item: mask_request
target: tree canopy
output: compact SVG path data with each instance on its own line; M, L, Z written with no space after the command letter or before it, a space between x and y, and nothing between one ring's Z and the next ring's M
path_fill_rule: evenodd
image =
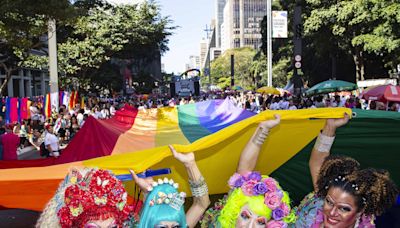
M144 3L140 5L120 5L114 6L100 0L75 1L73 5L68 5L74 10L70 18L58 17L61 21L57 21L58 64L60 76L69 76L84 78L107 76L99 73L98 69L111 67L110 58L129 59L135 59L130 64L136 64L139 69L146 62L150 61L167 50L168 37L174 28L171 24L171 20L167 17L162 17L158 6L154 3ZM23 7L19 6L16 11L18 21L25 26L15 26L16 22L6 24L8 18L3 17L0 25L7 25L0 28L0 35L8 38L0 52L4 58L12 59L9 63L1 62L4 69L10 69L10 77L13 70L21 66L42 69L48 69L48 59L45 39L47 32L47 18L53 18L52 14L42 11L34 17L26 14L17 14ZM43 55L32 55L32 49L43 50ZM21 39L17 39L17 35L22 31L25 36Z

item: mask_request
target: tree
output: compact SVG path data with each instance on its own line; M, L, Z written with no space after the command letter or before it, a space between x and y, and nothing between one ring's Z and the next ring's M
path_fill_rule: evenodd
M12 0L14 1L1 1L0 18L0 35L1 39L0 44L0 67L4 69L6 77L0 87L0 94L4 94L5 88L13 73L20 67L24 65L24 63L32 54L32 49L41 50L45 45L45 40L42 35L47 34L47 23L50 18L55 19L61 22L66 22L74 19L74 9L68 0L47 0L49 1L40 0L32 2L33 1Z
M356 80L364 80L365 76L365 66L366 54L385 55L392 55L399 50L400 44L399 28L400 18L399 14L400 10L400 4L398 1L382 0L361 0L345 1L339 0L335 2L327 0L305 0L312 8L310 14L306 17L304 28L306 35L308 35L322 32L337 41L338 48L346 51L352 55L355 66L356 76Z
M248 48L238 48L236 49L230 49L226 51L214 61L211 64L211 73L212 81L216 84L221 88L224 88L230 86L230 63L230 57L233 53L235 62L234 65L234 74L235 84L247 89L254 89L254 80L250 70L253 60L253 58L256 53L254 49Z
M140 5L123 5L119 6L101 5L97 5L89 9L87 13L80 16L70 29L70 34L58 44L58 54L59 70L62 76L72 77L89 78L93 79L99 74L99 70L104 64L110 65L111 58L121 59L128 63L130 69L134 64L140 73L144 65L168 49L167 47L168 39L167 39L174 27L168 26L171 22L168 17L162 17L158 6L153 3L144 3ZM47 56L36 57L32 60L31 64L37 67L46 67L48 63Z

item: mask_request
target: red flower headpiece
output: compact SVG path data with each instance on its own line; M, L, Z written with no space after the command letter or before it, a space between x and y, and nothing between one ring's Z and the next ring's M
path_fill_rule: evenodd
M57 214L62 227L83 227L83 225L90 221L99 220L105 220L109 218L114 218L116 223L120 227L127 220L133 208L127 204L127 193L122 184L118 179L109 172L104 170L99 170L93 169L83 176L79 171L75 170L72 171L67 178L71 185L65 189L65 192L62 206Z

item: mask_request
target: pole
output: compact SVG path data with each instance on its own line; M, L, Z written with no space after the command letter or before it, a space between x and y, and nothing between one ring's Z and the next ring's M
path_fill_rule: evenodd
M210 86L212 85L211 74L211 68L210 53L211 55L210 50L210 48L208 48L208 67L209 81Z
M271 26L272 26L271 4L271 0L267 0L267 69L268 74L267 77L267 84L268 86L272 86L272 30Z
M59 108L58 81L57 58L56 36L56 23L54 19L49 19L48 24L48 38L49 58L49 62L50 84L50 88L51 106L52 110L54 109L58 112Z
M233 87L235 83L234 82L234 55L232 54L230 59L231 59L230 63L231 61L231 87Z

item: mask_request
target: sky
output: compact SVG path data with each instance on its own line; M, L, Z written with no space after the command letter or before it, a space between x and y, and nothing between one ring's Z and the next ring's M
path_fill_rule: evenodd
M215 5L215 0L155 0L161 6L161 16L169 16L173 21L173 26L179 26L179 28L175 29L173 35L169 37L169 45L168 43L169 50L162 57L162 62L167 73L181 73L185 71L185 66L189 61L189 55L199 55L200 51L200 42L202 38L206 36L205 27L210 25L211 21L214 17ZM139 0L107 0L110 2L120 4L118 3L127 4L136 2Z

